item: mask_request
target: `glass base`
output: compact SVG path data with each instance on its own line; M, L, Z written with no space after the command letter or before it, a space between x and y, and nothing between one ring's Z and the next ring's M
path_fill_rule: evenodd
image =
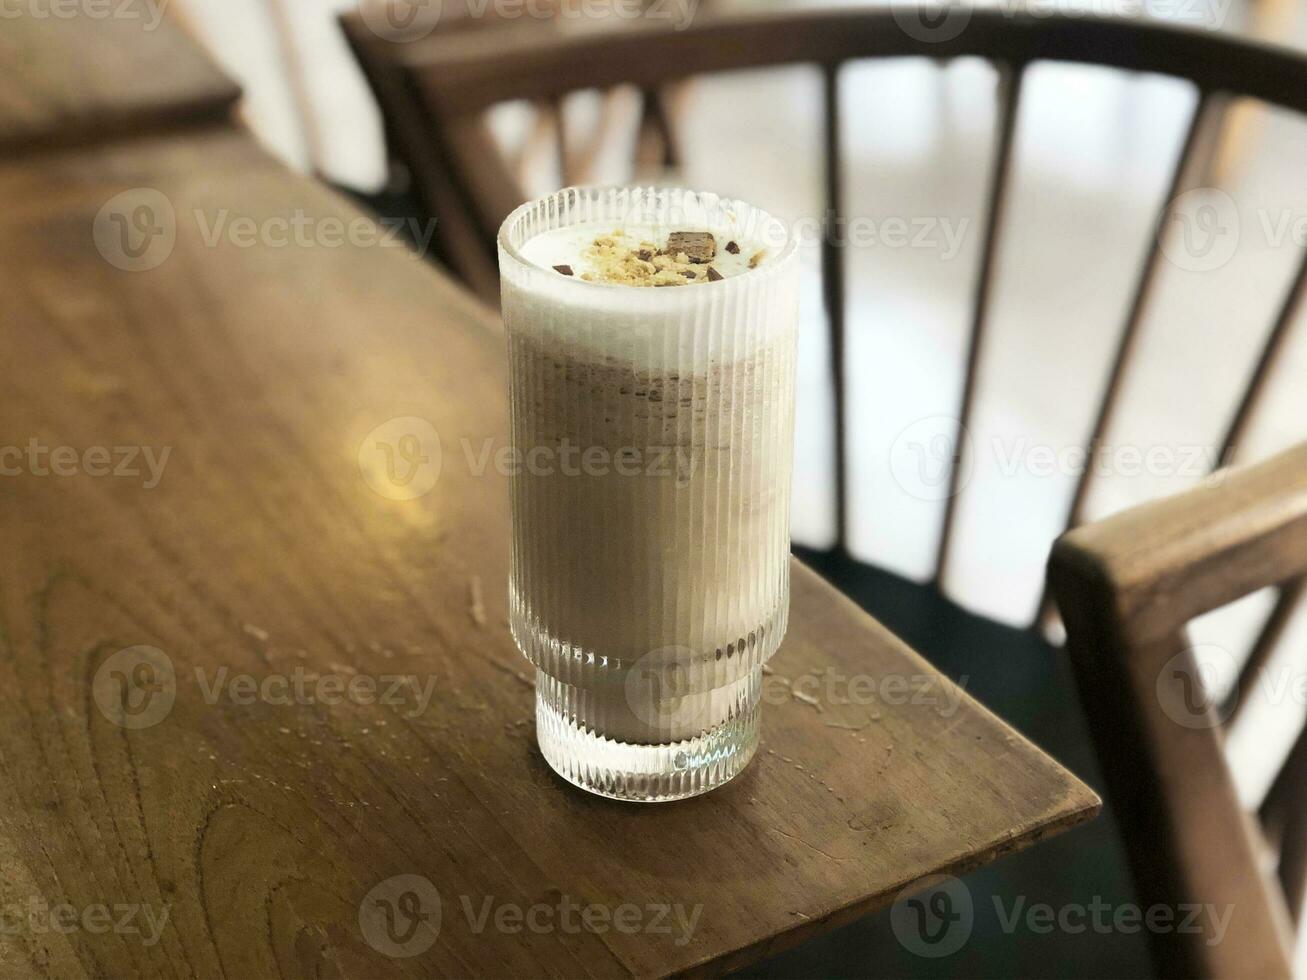
M669 802L705 793L729 781L746 767L758 746L762 672L760 666L733 685L723 722L691 738L665 744L643 744L619 741L596 734L577 719L578 707L591 699L542 671L537 672L536 716L538 744L547 762L562 778L587 791L610 798L644 802Z

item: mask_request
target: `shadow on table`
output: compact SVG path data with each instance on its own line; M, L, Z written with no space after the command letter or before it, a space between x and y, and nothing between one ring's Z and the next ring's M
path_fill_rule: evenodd
M930 956L913 952L897 939L886 909L737 973L741 977L1038 978L1140 978L1153 976L1145 934L1111 926L1118 909L1132 910L1136 901L1112 809L1106 804L1102 814L1090 823L964 877L975 917L969 936L958 950L935 956L946 943L929 949ZM1031 634L971 615L927 588L854 561L795 548L801 558L977 698L1102 794L1103 784L1066 655ZM1058 915L1069 928L1058 927Z

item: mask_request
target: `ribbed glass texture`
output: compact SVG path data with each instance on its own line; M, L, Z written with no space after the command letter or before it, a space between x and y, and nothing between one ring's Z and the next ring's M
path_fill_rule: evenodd
M537 736L545 758L564 778L597 794L633 800L667 801L706 792L745 767L757 746L762 667L786 632L789 595L789 518L798 291L796 250L779 221L741 202L669 188L571 188L517 209L499 233L503 312L508 332L515 471L512 476L511 627L520 650L537 669ZM718 231L767 254L756 268L718 281L663 289L583 282L524 261L520 248L534 235L577 225L594 226L597 235L619 228Z

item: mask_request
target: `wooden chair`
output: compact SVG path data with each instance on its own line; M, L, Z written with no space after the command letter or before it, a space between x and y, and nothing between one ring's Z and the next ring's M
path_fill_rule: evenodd
M556 34L569 27L560 19L498 17L493 3L479 16L466 0L435 0L441 7L433 33L413 40L394 40L381 36L358 10L341 15L341 28L382 110L386 143L390 158L406 170L418 202L436 222L437 257L487 302L497 306L499 292L497 262L493 249L486 249L485 229L493 223L495 231L505 215L524 199L521 168L530 162L527 152L518 161L504 158L480 114L434 126L420 87L405 66L405 58L434 44L495 42L508 32ZM673 119L680 86L675 81L641 92L643 106L638 155L649 165L674 166L678 158ZM536 104L537 116L528 146L552 139L560 171L568 183L584 183L594 146L574 153L567 148L560 97L537 98L528 92L524 97ZM561 0L549 0L538 9L560 5Z
M1057 542L1049 564L1050 580L1067 627L1071 655L1098 752L1115 763L1106 769L1109 792L1120 816L1141 905L1161 903L1173 908L1192 903L1232 909L1225 937L1216 943L1211 929L1154 933L1152 937L1167 974L1192 977L1290 977L1292 924L1301 919L1307 888L1307 731L1300 735L1253 822L1240 807L1222 749L1223 723L1235 723L1264 675L1269 645L1265 636L1244 665L1235 697L1218 705L1199 683L1198 664L1185 632L1189 620L1266 586L1290 582L1298 592L1307 569L1307 445L1303 445L1200 489L1141 506L1072 532ZM1276 882L1263 872L1274 867Z
M466 236L459 262L479 269L467 282L489 302L496 302L494 235L504 216L521 201L521 192L498 179L484 145L465 135L496 104L519 99L558 99L579 90L629 84L648 92L693 75L794 64L817 65L824 78L825 213L832 228L840 228L843 210L839 81L844 66L861 59L915 56L944 60L977 55L996 64L1000 80L997 136L988 185L963 378L955 415L964 431L971 425L987 332L1006 197L1019 175L1011 160L1023 79L1029 65L1047 61L1090 64L1188 79L1200 94L1153 226L1167 228L1173 202L1192 182L1200 150L1229 95L1239 95L1307 114L1307 59L1298 53L1215 34L1132 20L1029 15L997 10L969 10L965 27L954 34L904 29L903 8L699 16L686 30L648 19L600 30L534 29L526 25L455 37L436 34L408 45L371 44L370 56L405 87L405 103L382 101L410 129L410 139L443 154L437 178L461 197ZM1005 695L1002 683L981 691L986 670L996 677L1018 658L1037 676L1062 661L1042 637L1052 600L1046 592L1038 615L1021 633L964 616L943 594L964 471L956 455L951 461L943 520L930 583L919 586L857 561L847 552L848 453L847 382L855 369L845 357L845 269L841 247L833 234L822 243L823 292L830 333L830 375L835 397L836 541L830 550L795 550L875 615L951 671L969 674L973 686L1000 712L1061 758L1075 760L1080 734L1075 692L1068 670L1039 696L1066 708L1039 716L1020 696ZM1110 428L1162 260L1161 234L1151 237L1131 290L1124 322L1104 326L1117 332L1115 348L1083 446L1093 459ZM1292 276L1254 368L1231 410L1216 456L1227 461L1245 436L1294 321L1307 280L1307 253ZM1258 646L1269 651L1302 590L1284 588ZM1064 521L1066 530L1082 523L1094 466L1079 475ZM984 661L948 661L957 649L986 650ZM968 636L944 635L940 623L964 620Z

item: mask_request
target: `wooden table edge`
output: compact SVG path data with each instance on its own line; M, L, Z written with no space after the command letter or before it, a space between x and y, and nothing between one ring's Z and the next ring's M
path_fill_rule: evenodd
M0 162L7 162L26 155L82 150L101 144L119 143L168 134L197 133L219 124L233 125L233 111L243 92L234 82L226 82L219 91L203 97L180 99L141 111L104 111L91 118L68 117L64 125L54 128L36 128L0 136Z
M1033 845L1089 822L1101 812L1102 799L1078 779L1074 777L1090 798L1077 807L1050 822L1033 826L996 844L994 850L985 854L960 858L943 866L931 875L904 881L881 893L830 911L824 915L801 920L791 927L750 945L702 961L684 970L664 975L679 978L718 977L753 964L888 907L903 893L912 891L913 884L937 875L961 876L988 865L1005 856L1023 851Z
M1047 822L1032 824L998 841L986 852L961 857L942 866L930 875L905 880L880 893L829 911L825 914L798 921L791 927L754 943L701 961L686 969L665 975L690 978L719 976L742 968L833 930L886 907L913 884L937 874L960 876L1089 822L1101 813L1103 802L1099 794L974 697L964 692L973 707L1045 759L1051 766L1066 772L1070 782L1069 806ZM838 600L856 615L871 621L877 629L892 637L903 653L917 659L924 669L936 674L942 673L914 649L858 605L827 579L796 556L791 556L792 566L801 569L800 574L813 575L838 596Z

